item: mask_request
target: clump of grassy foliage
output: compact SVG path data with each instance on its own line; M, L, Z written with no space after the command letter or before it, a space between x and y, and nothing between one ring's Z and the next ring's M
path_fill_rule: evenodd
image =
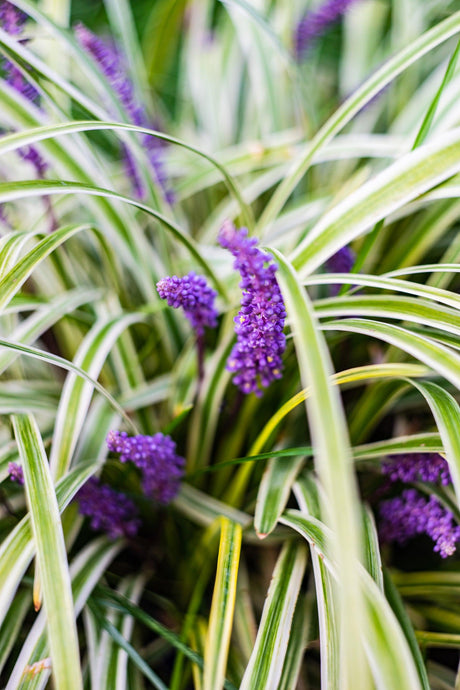
M443 560L423 534L400 544L378 541L379 506L410 488L435 498L454 526L460 522L460 339L459 296L460 75L457 62L460 15L453 2L361 0L313 41L301 62L294 58L294 30L311 3L161 0L151 3L106 0L97 7L95 31L117 43L132 98L143 111L134 117L110 77L76 39L75 23L92 17L85 4L15 0L10 4L28 15L20 35L0 29L0 47L4 56L0 106L4 133L0 140L0 481L0 684L8 688L155 688L175 690L349 688L354 690L458 688L459 609L460 580L456 553ZM284 370L260 395L241 393L227 368L241 293L230 253L218 244L219 231L226 222L246 228L277 266L276 276L286 310ZM166 505L144 493L140 468L107 451L106 436L112 429L143 436L168 435L185 464L178 494ZM139 511L125 537L95 531L79 510L78 493L96 475ZM156 285L167 276L203 275L216 294L217 326L200 330L159 296ZM449 481L390 482L381 467L409 455L440 454L448 463ZM352 274L334 273L332 258L346 246L354 253ZM12 66L34 93L15 87L7 75ZM24 486L10 479L11 462L22 467ZM153 170L149 146L154 136L160 169ZM134 167L140 185L132 184L125 161Z

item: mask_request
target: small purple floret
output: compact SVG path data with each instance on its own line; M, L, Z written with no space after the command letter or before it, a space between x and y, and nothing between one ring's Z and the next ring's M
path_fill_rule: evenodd
M382 470L383 474L387 475L391 481L414 482L420 481L427 482L439 482L443 485L450 485L452 481L447 461L437 453L412 453L401 455L391 455L382 464Z
M402 544L411 538L421 534L426 534L435 542L434 551L439 553L441 557L446 558L455 552L457 543L460 539L460 527L455 523L452 512L445 508L434 495L427 499L414 489L408 489L403 492L401 496L383 502L380 507L381 522L379 531L382 541L387 542L395 541Z
M82 487L75 497L79 504L79 512L83 515L90 518L91 529L105 531L110 538L115 539L121 537L135 537L141 524L138 518L138 511L134 503L124 494L116 491L106 484L102 484L98 478L91 477Z
M94 34L82 24L78 23L75 28L76 39L97 64L111 86L128 118L135 125L151 129L158 129L155 123L149 119L143 107L136 99L133 85L127 75L125 59L115 43L103 40ZM168 186L161 153L165 143L157 137L143 133L140 137L141 142L151 166L157 183L161 189L166 200L172 204L174 195ZM126 173L132 182L136 194L140 199L145 192L134 157L124 144L122 148Z
M243 292L240 311L234 320L237 339L227 363L227 369L235 373L233 381L244 393L255 392L259 397L262 393L261 387L267 387L273 380L281 377L282 357L285 347L285 336L283 332L286 314L283 299L275 275L277 267L270 255L257 248L257 239L248 237L247 228L237 230L230 222L226 222L219 233L219 243L235 256L234 268L239 271L242 279L240 286Z
M142 485L145 495L156 500L161 503L166 504L172 500L178 492L185 462L184 458L177 455L175 442L168 436L158 433L152 436L142 435L137 435L133 437L128 437L127 432L109 431L106 441L108 449L113 452L120 453L120 462L132 461L142 472Z
M323 34L329 26L338 21L342 16L356 0L326 0L322 5L315 10L306 13L299 22L296 28L294 37L296 58L299 60L305 55L315 40Z
M156 286L159 294L162 299L166 299L169 306L175 308L183 308L187 317L199 336L203 336L205 327L215 328L217 324L217 312L214 306L214 302L217 292L208 286L205 276L195 274L193 271L181 278L176 276L166 277L159 281Z
M17 463L13 462L8 462L8 471L10 480L21 485L24 485L24 477L23 470L22 466Z

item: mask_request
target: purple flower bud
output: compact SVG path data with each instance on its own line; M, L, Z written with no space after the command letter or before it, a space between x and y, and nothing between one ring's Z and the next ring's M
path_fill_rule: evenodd
M315 10L306 13L296 27L294 40L296 57L299 61L310 48L316 38L320 37L327 29L329 26L339 20L340 18L356 0L326 0L322 5Z
M215 328L217 323L217 312L214 306L214 302L217 292L209 287L204 276L191 272L180 279L176 276L166 277L159 281L156 286L159 294L162 299L166 299L169 306L176 308L182 307L187 317L199 336L203 335L205 327Z
M76 496L79 506L79 512L83 515L90 518L91 529L104 531L112 540L123 536L130 537L136 536L140 526L136 505L122 493L114 490L109 486L101 483L98 478L92 477L81 487Z
M226 222L219 233L219 243L235 256L234 268L239 271L242 279L240 286L243 291L240 310L235 319L235 329L237 340L227 363L227 368L235 374L233 381L244 393L256 393L259 397L262 392L260 387L267 387L273 380L281 377L282 366L282 357L285 347L285 337L283 332L286 314L283 299L275 275L277 267L270 255L257 248L257 238L249 238L247 228L242 228L238 232L230 222Z
M387 475L391 481L414 482L420 481L429 482L435 482L439 481L443 485L449 485L452 481L447 461L436 453L412 453L401 455L390 455L387 460L382 463L382 470L383 474Z
M434 551L439 553L441 557L445 558L453 554L456 549L456 544L460 539L460 527L454 523L453 514L443 506L435 496L431 496L427 499L414 489L404 490L401 496L383 502L380 507L381 522L379 531L382 541L387 542L395 541L403 544L412 537L422 534L426 534L435 542Z
M120 462L132 461L142 472L142 485L145 495L156 500L161 503L168 504L178 492L185 462L184 458L177 455L175 442L168 436L158 433L152 436L140 435L128 437L127 432L109 431L106 441L109 450L120 454Z
M150 121L142 105L137 102L133 85L128 77L124 57L116 45L112 42L102 40L80 23L75 26L75 33L78 41L96 63L110 84L129 120L135 125L152 129L158 129L155 122ZM139 136L153 171L157 183L162 190L165 198L170 204L173 200L173 195L167 184L161 152L164 147L164 142L156 137L145 134ZM135 160L127 147L124 144L122 148L126 172L132 182L136 194L141 198L144 194L144 189L137 168Z
M21 485L24 485L24 477L23 470L22 466L17 463L13 462L8 462L8 471L10 480Z

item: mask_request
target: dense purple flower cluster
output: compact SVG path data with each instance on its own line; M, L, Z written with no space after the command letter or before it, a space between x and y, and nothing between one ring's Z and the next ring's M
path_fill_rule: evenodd
M382 463L382 472L389 477L390 481L415 482L419 481L430 482L439 482L443 485L449 485L452 481L447 461L443 457L436 453L411 453L402 455L390 455L387 460Z
M22 485L24 484L24 477L23 470L22 466L17 463L13 462L8 462L8 471L10 480L19 484Z
M306 13L296 27L294 40L295 44L295 51L297 59L301 59L312 45L315 39L323 34L329 26L339 20L340 18L356 0L326 0L323 4L315 10Z
M261 396L261 386L266 387L275 379L281 377L282 357L285 347L285 336L283 332L286 314L283 299L275 275L277 267L270 256L257 247L257 239L248 237L247 228L237 230L230 222L226 222L219 233L219 243L235 256L234 268L240 272L242 279L240 286L243 291L240 311L234 320L237 339L227 363L227 368L235 374L233 381L244 393L254 393Z
M157 129L154 122L150 121L143 107L136 99L133 85L127 75L126 66L123 56L114 43L108 42L99 38L83 25L79 23L75 28L76 37L81 45L97 64L110 84L129 120L135 125L152 129ZM153 136L145 134L140 137L155 176L156 181L168 202L172 203L174 198L173 194L167 186L167 181L160 151L165 147L163 141ZM141 198L145 192L137 168L136 161L127 146L122 146L126 172L132 182L137 195Z
M380 527L380 537L384 542L396 541L402 545L412 537L422 534L426 534L435 542L434 551L439 553L443 559L453 554L456 549L456 544L460 539L460 526L456 525L452 513L443 506L435 496L426 498L414 489L408 489L403 492L401 496L383 502L380 507L381 522Z
M91 529L104 531L112 540L123 536L130 537L135 537L141 525L135 504L122 493L116 491L109 486L101 483L99 479L92 476L82 487L75 497L79 504L79 512L83 515L90 518Z
M193 271L181 278L176 276L166 277L159 281L156 286L159 294L162 299L166 299L169 306L176 308L183 308L187 317L199 336L204 334L204 327L214 328L217 324L217 312L214 306L214 302L217 292L208 286L205 276L195 274Z
M175 442L168 436L158 433L152 436L142 435L137 435L133 437L128 437L127 433L113 430L109 432L106 440L109 450L120 454L121 463L131 461L142 471L142 487L145 495L165 504L169 503L175 496L179 490L180 480L183 474L184 458L177 455Z

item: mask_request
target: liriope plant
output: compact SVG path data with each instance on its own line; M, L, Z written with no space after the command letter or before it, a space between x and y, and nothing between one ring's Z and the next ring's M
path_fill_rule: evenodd
M217 690L221 688L421 689L458 687L459 595L456 548L460 538L460 357L458 196L460 168L459 53L460 13L454 2L327 0L323 3L228 0L136 2L105 0L85 12L85 4L1 0L0 7L1 92L0 191L0 685L7 688L153 688Z

